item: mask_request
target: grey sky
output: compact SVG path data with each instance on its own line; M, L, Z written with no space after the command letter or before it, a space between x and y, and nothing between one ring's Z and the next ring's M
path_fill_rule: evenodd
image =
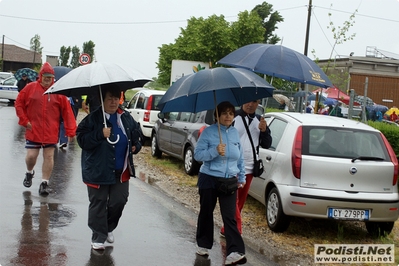
M158 61L160 45L172 43L178 36L181 28L185 28L187 19L191 17L208 17L214 14L219 15L223 14L228 21L235 21L239 12L252 9L263 1L247 0L207 0L197 1L175 0L170 1L160 0L143 1L121 0L71 0L67 1L53 0L0 0L0 35L4 37L5 44L13 44L29 49L30 39L36 34L40 35L44 55L59 55L60 46L78 46L81 50L83 43L92 40L96 45L95 49L97 61L127 64L151 77L157 76L158 70L155 63ZM365 56L367 46L375 46L379 49L399 55L399 0L313 0L313 10L311 23L308 56L314 60L311 50L315 50L317 58L324 59L330 56L334 40L331 32L327 27L329 23L328 12L332 13L332 20L335 26L342 26L344 21L348 20L351 13L358 9L354 25L349 33L356 33L355 39L336 46L333 56L347 56L352 52L359 56ZM286 20L279 24L276 32L283 40L283 45L302 53L304 52L308 0L270 0L268 1Z

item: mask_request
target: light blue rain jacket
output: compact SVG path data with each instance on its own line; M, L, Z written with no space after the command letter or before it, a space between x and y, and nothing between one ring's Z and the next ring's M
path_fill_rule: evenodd
M200 136L194 152L194 156L195 160L203 162L199 172L217 177L229 178L237 176L239 184L245 182L245 168L239 136L237 129L232 126L228 128L220 124L220 129L222 137L222 143L226 145L225 156L220 156L217 151L217 146L220 142L217 123L205 128Z

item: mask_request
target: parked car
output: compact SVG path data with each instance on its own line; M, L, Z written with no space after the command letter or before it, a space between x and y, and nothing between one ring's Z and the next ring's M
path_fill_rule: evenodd
M159 120L155 123L152 133L151 152L152 156L161 158L163 152L169 155L184 161L184 169L187 174L192 175L197 174L201 163L196 161L194 158L194 150L199 137L204 128L215 122L214 121L214 117L213 110L209 110L196 113L182 112L158 113Z
M157 114L159 118L156 122L152 132L151 152L152 156L160 158L163 152L173 157L183 160L185 172L190 175L197 174L201 163L194 159L193 154L196 144L200 135L204 128L214 123L214 110L209 110L196 113L184 112L172 112L163 114L161 113ZM257 109L256 113L260 115L264 114L264 109L260 104Z
M261 177L253 179L249 192L251 196L266 206L266 216L269 228L276 232L283 232L288 228L291 216L310 218L364 221L368 232L373 235L390 233L398 216L399 199L398 190L398 160L392 148L383 134L379 131L367 125L357 121L337 117L303 113L283 112L281 113L266 113L265 118L271 131L273 140L270 149L260 148L260 158L264 161L265 170Z
M157 107L159 101L165 93L165 91L145 89L140 89L137 93L133 95L132 99L127 103L125 110L129 111L132 116L140 125L142 131L145 138L150 138L152 130L154 126L155 121L158 120L157 114L159 113L159 109Z
M10 76L12 77L7 78L4 80L0 81L0 99L7 99L11 102L9 103L14 103L18 95L18 91L17 82L18 82L14 76Z
M9 72L0 72L0 83L1 81L13 76L13 73Z

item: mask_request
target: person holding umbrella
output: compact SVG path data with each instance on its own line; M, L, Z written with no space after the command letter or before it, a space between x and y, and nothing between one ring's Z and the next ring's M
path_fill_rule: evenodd
M272 143L272 138L270 129L267 126L265 119L259 115L255 114L255 112L259 103L259 100L255 100L242 105L241 109L236 111L233 125L238 131L240 138L240 142L242 146L245 167L246 185L237 191L237 197L235 218L236 218L238 231L242 234L242 224L241 213L247 198L249 189L253 179L254 157L252 148L251 139L257 151L259 150L259 146L266 149L270 147ZM223 226L220 231L220 236L225 237L225 229ZM248 135L245 124L247 125L251 136Z
M236 209L237 189L245 186L245 172L243 155L238 132L232 125L234 119L235 109L233 105L229 102L222 102L216 106L215 115L216 123L204 129L199 139L194 152L194 158L198 161L203 161L198 178L198 186L200 198L200 209L198 217L196 237L197 247L197 254L203 256L209 255L208 250L213 247L214 229L213 212L218 199L222 217L225 226L226 242L226 254L228 254L225 261L225 265L242 264L246 263L245 248L243 240L240 233L237 228L237 223L235 217Z
M46 61L41 68L38 80L30 83L19 93L15 103L16 113L19 119L18 124L26 128L25 136L27 153L25 159L27 170L23 184L26 187L31 187L33 178L35 173L34 169L40 149L43 148L42 181L39 188L39 194L46 197L50 192L48 186L54 163L54 151L58 140L60 116L65 121L66 134L71 142L75 135L76 127L76 122L68 101L66 97L62 95L44 95L44 92L54 84L54 71L50 64Z
M29 83L31 82L31 79L30 81L25 73L23 73L21 79L17 82L18 92L19 92Z
M102 108L98 108L88 114L79 124L77 130L77 140L79 145L82 149L82 176L83 182L87 185L88 197L90 202L89 207L88 225L92 231L91 245L94 250L105 250L105 241L110 243L114 243L114 237L112 233L117 226L128 198L129 192L129 182L130 176L135 176L135 171L133 161L133 154L137 154L141 149L142 132L139 125L128 112L123 111L119 106L121 91L116 85L102 85L100 88L101 93L100 97L103 101Z

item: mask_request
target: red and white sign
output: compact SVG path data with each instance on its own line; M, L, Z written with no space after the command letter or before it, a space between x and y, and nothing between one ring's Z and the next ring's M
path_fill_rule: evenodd
M82 65L84 65L90 63L91 61L90 55L86 53L84 53L80 55L79 59L79 63Z

